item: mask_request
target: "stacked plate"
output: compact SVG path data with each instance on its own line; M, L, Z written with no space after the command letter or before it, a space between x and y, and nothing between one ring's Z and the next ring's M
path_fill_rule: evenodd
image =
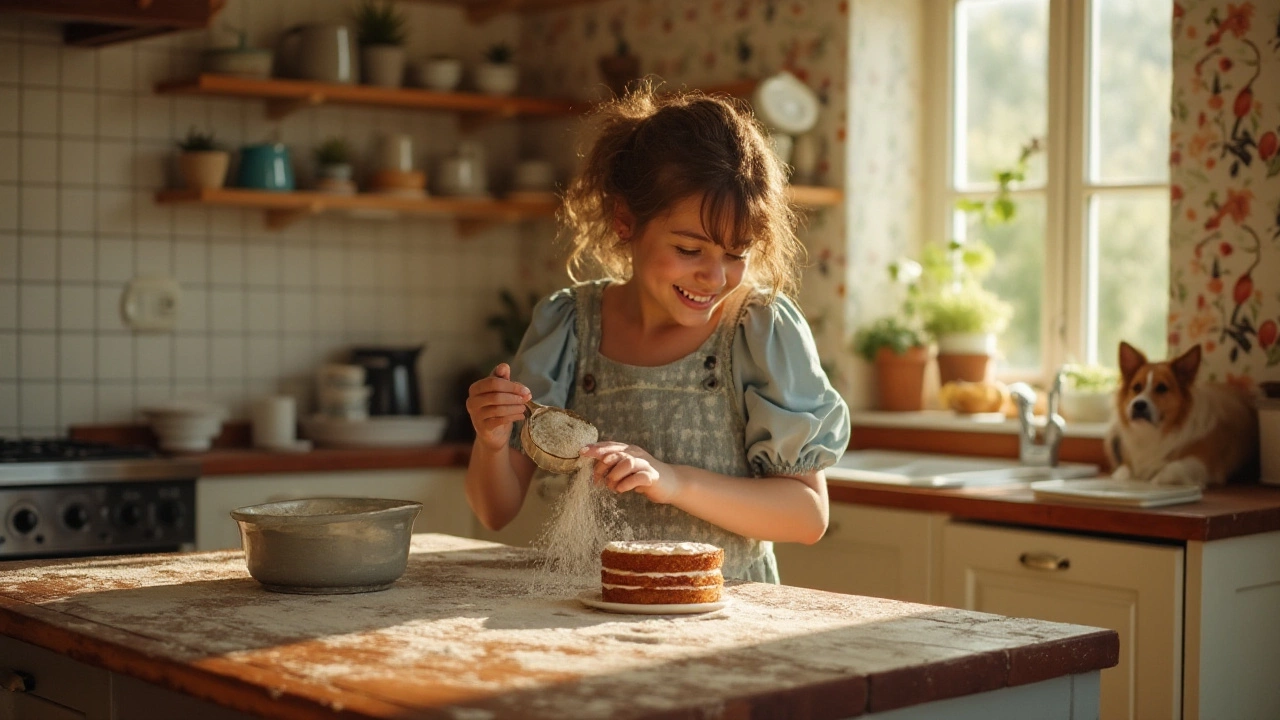
M159 445L162 450L173 452L202 452L210 449L214 438L221 433L225 411L219 406L196 402L175 402L164 405L146 408L141 410L159 441Z
M1108 478L1072 480L1057 479L1034 482L1029 485L1037 498L1064 502L1142 508L1159 507L1194 502L1202 498L1202 490L1196 486L1170 486L1154 485L1149 482L1116 480Z

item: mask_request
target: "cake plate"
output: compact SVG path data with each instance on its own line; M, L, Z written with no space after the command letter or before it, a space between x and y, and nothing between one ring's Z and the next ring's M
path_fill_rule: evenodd
M639 604L608 602L601 599L601 592L597 590L583 592L577 598L581 603L589 607L613 613L624 614L651 615L698 614L716 611L725 608L730 602L730 598L722 595L721 600L709 603L689 604Z

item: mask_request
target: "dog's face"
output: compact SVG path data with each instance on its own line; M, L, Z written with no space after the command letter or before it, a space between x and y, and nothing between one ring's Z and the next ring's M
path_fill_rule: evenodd
M1201 358L1200 346L1196 345L1172 361L1152 363L1137 349L1122 341L1119 348L1119 363L1122 379L1117 395L1118 416L1123 424L1132 426L1146 423L1155 428L1168 429L1181 425L1190 409L1191 389L1197 374Z

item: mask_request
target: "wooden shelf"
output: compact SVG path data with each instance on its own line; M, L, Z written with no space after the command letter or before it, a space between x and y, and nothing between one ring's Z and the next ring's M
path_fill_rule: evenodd
M588 109L589 103L555 99L488 95L476 93L442 92L413 88L384 88L366 85L325 83L286 79L256 79L205 73L192 78L158 83L155 89L158 94L216 96L263 99L267 101L267 114L273 119L279 119L299 109L326 104L358 105L407 109L439 110L463 113L469 116L468 123L520 116L567 116L577 114Z
M510 12L533 12L556 9L581 4L598 2L601 0L415 0L418 2L459 7L464 9L468 20L474 23L482 23L494 17Z
M161 205L183 204L263 210L267 228L280 229L305 216L329 212L345 212L354 217L392 218L404 213L456 219L460 235L467 236L495 224L553 217L558 207L556 198L506 198L502 199L445 197L406 198L366 193L343 195L304 191L278 192L237 188L196 190L174 189L157 191L156 200ZM843 193L839 188L791 187L793 197L798 204L807 207L822 207L838 205L843 201Z

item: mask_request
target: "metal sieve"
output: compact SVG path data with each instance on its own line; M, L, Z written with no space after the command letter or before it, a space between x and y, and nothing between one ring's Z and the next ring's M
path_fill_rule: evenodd
M530 400L526 402L525 421L521 429L520 438L522 449L541 469L555 474L570 475L576 471L579 456L569 457L561 457L541 448L533 439L530 430L531 425L538 422L540 417L544 417L550 413L559 413L567 415L595 428L586 418L566 409L543 405Z

